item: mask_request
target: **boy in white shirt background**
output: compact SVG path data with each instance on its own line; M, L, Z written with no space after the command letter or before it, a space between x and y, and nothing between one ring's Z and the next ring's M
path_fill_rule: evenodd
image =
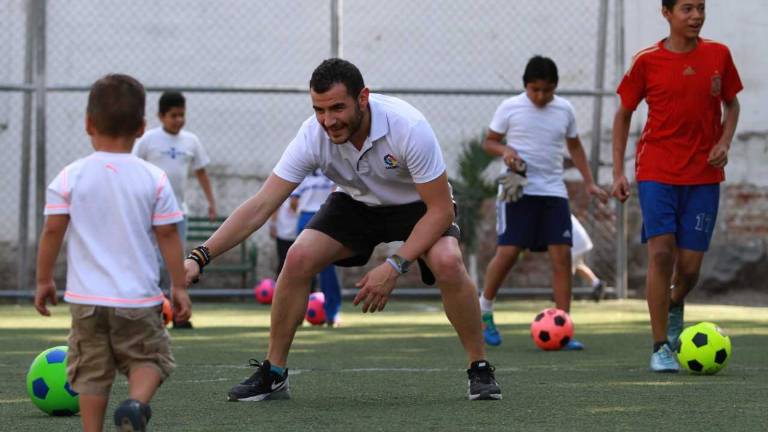
M125 75L107 75L92 85L87 107L86 128L95 152L66 166L48 187L45 208L46 220L39 246L35 307L41 315L50 316L46 303L57 304L56 287L53 280L54 263L67 233L67 281L64 299L70 306L72 325L68 341L68 382L80 396L80 413L84 431L102 431L110 391L116 370L128 376L130 398L118 406L114 413L114 425L144 431L151 415L149 402L157 389L175 367L168 334L160 314L163 295L159 287L159 273L154 248L159 247L170 273L175 316L187 320L192 306L184 283L181 244L176 227L182 216L165 173L160 169L130 154L135 138L144 132L145 89L137 80Z
M504 191L497 204L497 223L498 245L495 254L486 270L484 289L479 301L482 315L484 340L490 345L500 345L501 338L493 319L493 302L504 279L515 263L520 253L527 249L536 252L548 251L553 269L553 288L556 307L569 313L571 298L571 260L572 230L567 192L563 179L563 165L564 151L567 146L574 164L581 173L587 193L607 201L608 195L593 182L586 155L578 135L573 107L568 101L554 94L558 81L557 65L551 59L537 55L528 61L523 77L525 92L503 101L494 115L483 145L488 154L502 157L505 164L503 186L521 184L522 191ZM514 171L523 167L527 185L508 178L517 175ZM584 345L572 338L564 349L581 350Z
M604 283L586 263L585 258L588 252L595 247L589 235L584 227L576 217L572 213L571 217L572 229L572 246L571 250L572 264L572 273L577 276L590 283L592 290L592 299L599 302L602 298L604 293Z
M205 168L210 162L207 152L196 135L181 129L185 126L186 110L186 99L180 92L171 91L162 93L158 105L158 117L162 126L147 131L136 143L133 149L133 154L159 167L165 171L175 193L176 200L184 215L183 220L179 222L178 227L179 236L183 244L186 238L187 230L187 217L189 210L185 200L186 184L190 168L193 170L204 193L208 202L208 216L212 221L216 216L216 207L210 181ZM174 328L191 328L191 323L187 321L181 321L174 317Z
M296 229L297 234L301 232L323 205L328 197L335 189L335 184L330 180L319 170L315 170L303 180L291 195L291 208L298 213L298 219ZM342 301L341 288L335 265L329 264L319 274L320 287L325 299L324 308L326 319L326 324L330 327L338 327L340 323L340 310Z

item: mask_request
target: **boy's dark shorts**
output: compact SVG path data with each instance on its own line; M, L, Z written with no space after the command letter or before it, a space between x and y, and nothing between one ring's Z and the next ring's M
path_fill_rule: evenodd
M69 347L67 372L70 385L76 392L83 394L109 396L116 370L127 376L134 368L149 367L156 369L164 381L175 368L175 361L170 350L170 338L161 317L161 306L138 308L118 308L101 306L70 304L72 324L68 342Z
M508 203L504 201L497 201L497 244L503 246L516 246L522 249L528 249L534 252L542 252L547 250L549 245L567 245L572 246L572 226L570 216L569 203L566 198L550 196L524 195L521 199L513 203Z
M367 263L377 244L398 241L405 241L408 237L416 224L426 212L426 205L421 201L400 205L372 207L353 199L345 193L339 192L333 192L320 209L305 227L322 232L336 240L354 252L354 256L337 261L335 265L346 267L361 266ZM460 239L460 231L457 223L452 223L450 227L443 233L443 237L448 236Z

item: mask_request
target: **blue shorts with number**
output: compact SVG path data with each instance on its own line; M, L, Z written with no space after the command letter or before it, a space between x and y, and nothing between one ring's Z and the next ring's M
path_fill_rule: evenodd
M692 185L673 185L650 181L639 181L638 186L640 204L643 220L641 235L642 242L646 243L647 239L666 234L675 234L677 247L690 250L703 252L707 250L714 230L719 203L720 191L720 184Z
M505 246L515 246L535 252L542 252L547 250L549 245L572 245L572 230L568 200L562 197L548 196L523 195L521 199L513 203L497 201L497 223L498 245Z

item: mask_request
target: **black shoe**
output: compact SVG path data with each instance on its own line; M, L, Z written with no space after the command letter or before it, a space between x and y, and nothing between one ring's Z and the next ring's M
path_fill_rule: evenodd
M288 370L286 367L282 377L271 371L271 363L267 360L261 363L253 359L249 359L249 365L258 369L252 375L241 383L231 388L228 394L228 401L261 401L265 400L290 399L288 375Z
M151 411L150 406L133 399L129 399L122 402L116 409L114 413L114 423L118 432L141 432L146 431L147 424L151 417Z
M192 329L194 328L191 322L192 321L175 321L174 319L173 324L173 328L176 329Z
M604 292L604 282L601 280L599 280L597 285L594 287L591 295L593 300L598 303L602 298L603 300Z
M495 379L494 372L496 369L483 359L472 363L470 367L467 371L468 377L468 396L469 400L498 400L502 399L501 389Z

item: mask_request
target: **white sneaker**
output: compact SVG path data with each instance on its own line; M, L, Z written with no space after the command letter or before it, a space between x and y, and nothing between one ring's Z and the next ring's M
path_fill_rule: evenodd
M660 349L651 355L650 362L650 370L654 372L665 373L675 373L679 371L680 367L675 357L668 344L664 344Z

